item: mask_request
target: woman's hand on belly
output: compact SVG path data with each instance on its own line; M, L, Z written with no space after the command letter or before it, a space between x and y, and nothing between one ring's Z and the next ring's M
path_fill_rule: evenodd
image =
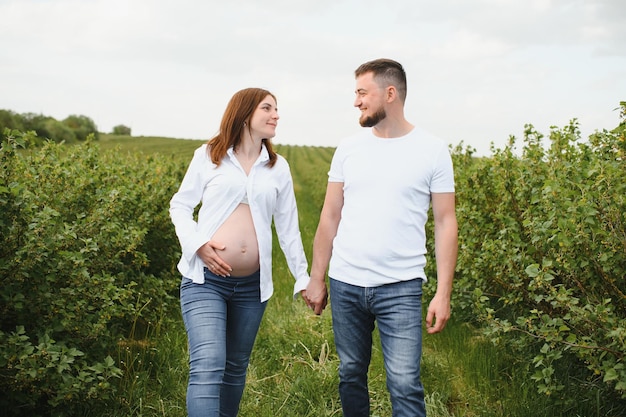
M197 254L202 260L209 270L213 273L220 276L230 276L232 269L230 265L224 261L217 251L223 251L227 248L224 244L210 240L196 251Z
M220 242L224 245L224 249L219 252L219 257L231 268L230 275L237 276L247 276L252 274L259 269L259 251L256 233L249 206L246 204L240 204L212 236L215 241Z
M227 248L222 252L219 253L223 260L231 266L231 275L237 277L248 276L254 273L259 269L260 265L258 248L255 240L253 241L236 241L228 242Z

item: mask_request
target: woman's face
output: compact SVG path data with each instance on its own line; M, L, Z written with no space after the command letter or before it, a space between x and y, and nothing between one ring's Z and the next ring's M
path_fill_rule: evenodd
M277 124L279 117L275 100L271 95L267 95L259 104L250 119L250 131L253 137L258 137L262 139L269 139L275 137Z

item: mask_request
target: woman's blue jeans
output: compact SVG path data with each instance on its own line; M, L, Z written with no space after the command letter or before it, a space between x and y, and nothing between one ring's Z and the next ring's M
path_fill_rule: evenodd
M330 278L330 296L333 326L336 349L340 360L339 371L339 390L344 417L369 417L370 407L367 375L372 353L372 333L376 324L379 330L389 393L390 393L393 417L426 417L423 386L420 379L420 365L422 346L421 300L422 296L422 278L375 287L360 287L344 283Z
M247 368L254 343L266 306L267 302L260 302L259 272L247 277L219 277L205 268L205 284L197 284L186 278L181 281L180 296L182 315L188 338L190 372L187 393L187 409L189 417L236 417L245 384Z

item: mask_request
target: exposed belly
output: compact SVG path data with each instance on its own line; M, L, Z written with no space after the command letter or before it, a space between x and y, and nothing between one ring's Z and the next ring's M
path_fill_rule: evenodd
M240 204L214 234L211 240L225 245L225 250L218 252L219 256L232 267L231 276L247 276L257 271L260 266L257 239L249 206L246 204Z

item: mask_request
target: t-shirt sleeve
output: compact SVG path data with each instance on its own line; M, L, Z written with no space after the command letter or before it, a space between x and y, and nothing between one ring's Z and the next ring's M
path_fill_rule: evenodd
M449 193L455 191L455 184L454 179L453 164L450 152L449 151L446 146L442 146L437 157L430 189L431 193Z
M335 152L331 161L330 169L328 173L328 182L344 182L343 163L345 156L345 147L338 146Z

